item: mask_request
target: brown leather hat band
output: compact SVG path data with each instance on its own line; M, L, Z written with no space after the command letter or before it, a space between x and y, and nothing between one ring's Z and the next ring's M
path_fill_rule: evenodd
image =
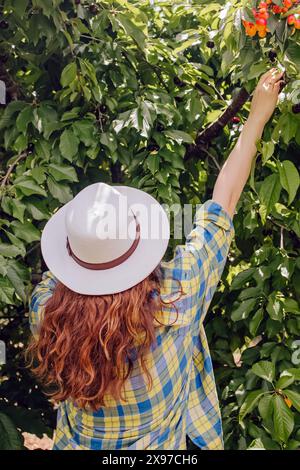
M83 267L87 269L94 270L103 270L110 269L119 265L126 261L133 253L136 249L139 243L140 239L140 226L138 223L136 226L136 237L133 243L127 251L122 255L115 259L108 262L100 263L92 263L86 262L80 259L74 254L72 250L69 241L67 236L66 246L69 254L74 260L78 264Z

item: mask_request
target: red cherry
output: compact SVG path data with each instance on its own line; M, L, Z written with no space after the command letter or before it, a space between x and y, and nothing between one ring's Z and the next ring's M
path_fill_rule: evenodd
M289 25L293 25L295 23L296 19L294 15L289 15L287 21L287 22Z
M263 19L267 19L266 20L269 18L269 14L266 10L265 12L259 14L259 17Z
M256 25L261 26L265 26L267 25L267 21L263 18L258 18L256 21Z

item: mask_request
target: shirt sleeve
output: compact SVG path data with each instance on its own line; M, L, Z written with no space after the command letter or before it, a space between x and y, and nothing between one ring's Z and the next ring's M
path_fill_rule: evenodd
M192 294L192 302L194 303L196 314L195 313L196 320L204 320L206 314L225 266L229 250L230 245L234 235L234 228L232 219L220 204L211 199L208 200L197 209L194 221L194 227L188 236L186 241L185 250L190 256L190 275ZM201 308L197 307L202 304Z
M55 287L58 281L56 277L49 271L43 273L41 282L35 286L30 298L29 307L29 316L30 328L33 335L37 338L38 332L38 328L43 316L44 311L44 307L47 301L52 295Z

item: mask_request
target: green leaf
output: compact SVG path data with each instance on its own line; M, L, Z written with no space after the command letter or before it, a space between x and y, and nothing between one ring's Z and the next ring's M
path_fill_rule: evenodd
M249 315L250 313L253 309L256 304L257 300L257 298L251 298L241 302L237 307L237 308L233 309L231 316L231 318L234 322L246 319Z
M113 153L117 150L118 146L116 139L113 133L109 132L105 132L107 133L101 133L100 138L100 142L109 149L111 153Z
M274 434L276 438L279 442L287 442L289 437L293 430L294 426L294 416L292 412L288 407L284 401L282 397L276 394L274 395L272 400L273 404L273 414L274 430Z
M53 178L57 181L65 180L73 182L77 182L78 180L76 172L74 168L70 166L67 166L51 163L48 168L49 173L53 176Z
M150 154L146 159L146 164L150 171L153 175L159 170L159 166L160 160L158 155L156 154Z
M254 374L262 378L267 381L272 383L275 377L275 367L273 363L271 362L265 361L261 361L253 365L251 369Z
M13 12L16 14L21 18L23 18L29 2L29 0L12 0L12 2Z
M9 417L4 414L5 413L0 413L0 450L23 450L23 439L20 432L16 428L16 427Z
M250 450L254 450L258 449L263 450L261 449L265 450L265 447L261 439L259 438L257 438L251 442L247 449Z
M24 220L24 214L26 207L20 200L12 199L11 202L13 217L17 218L19 221L23 222Z
M263 395L259 402L258 407L259 413L261 417L262 417L264 421L268 421L269 420L273 410L272 401L272 396L271 391L270 393Z
M0 302L2 302L6 304L13 304L15 303L14 298L14 289L12 285L9 280L5 277L0 277Z
M162 159L170 163L174 168L179 169L185 169L184 163L183 162L183 158L177 152L169 150L170 149L164 148L159 150L159 154Z
M288 206L294 200L300 184L300 179L298 171L294 164L288 160L284 160L286 161L276 163L279 171L280 181L282 186L288 193L289 197L288 202Z
M146 37L142 30L135 25L126 14L120 13L116 15L116 19L124 30L128 36L130 36L137 44L139 48L143 51L144 51L145 47L145 41Z
M93 87L97 87L98 83L96 75L96 71L94 66L89 60L85 59L79 59L81 71L84 77L89 79Z
M300 368L290 368L286 370L288 371L287 372L293 375L295 381L300 381Z
M178 130L168 130L164 132L164 134L174 140L178 143L181 144L182 142L191 144L195 141L194 140L190 135L185 132Z
M36 141L35 148L35 153L42 159L48 161L51 153L51 145L48 141L43 139L39 139L37 143Z
M39 186L32 178L29 177L23 178L23 176L21 180L18 179L14 184L14 186L20 190L25 196L29 196L33 194L37 194L42 196L47 197L47 194L44 189Z
M174 53L177 54L184 51L185 50L200 43L202 41L198 38L194 37L185 41L180 45L174 49Z
M38 184L42 184L45 180L46 178L45 174L46 170L44 167L35 167L31 169L31 174L32 176Z
M88 147L92 145L95 141L95 126L93 121L86 119L87 120L82 120L74 122L72 126L73 129L79 140L84 143L84 145Z
M285 390L284 393L291 401L292 402L292 406L300 413L300 394L292 390Z
M275 146L272 140L267 142L263 142L262 149L262 163L264 166L266 162L270 159L274 152Z
M6 107L0 121L0 130L1 130L15 123L15 120L13 120L13 117L16 112L20 111L25 107L29 105L23 101L11 101Z
M230 290L234 290L239 289L247 282L250 280L255 272L255 268L251 268L247 269L238 273L239 274L235 276L231 284L230 289Z
M289 441L287 443L286 450L299 450L300 448L300 441L298 440L293 439L289 439Z
M64 185L53 180L50 176L47 180L47 182L48 188L53 197L63 204L64 204L70 201L73 197L70 187L68 185Z
M283 305L285 313L291 313L299 315L300 313L300 307L298 303L295 299L289 298L285 298L283 301Z
M240 293L238 297L238 300L242 301L250 298L259 297L262 295L262 291L261 286L256 286L254 287L245 287Z
M290 42L290 43L286 51L286 55L288 58L297 68L298 70L300 67L300 54L299 45L295 42Z
M49 212L46 206L46 200L42 201L36 200L38 199L33 197L31 198L26 203L26 207L28 211L34 219L39 220L48 220L49 218Z
M27 130L28 124L32 122L33 120L33 109L31 105L22 109L18 116L16 120L16 126L19 131L25 134Z
M78 150L79 141L75 134L69 129L65 129L60 138L60 141L59 148L63 156L64 157L71 162L72 162L74 156L77 154Z
M293 383L295 379L294 375L286 370L282 372L277 382L276 383L276 389L284 389L286 388Z
M13 148L19 153L26 149L28 145L28 136L26 135L21 134L14 140L13 144Z
M261 390L256 390L248 393L243 403L240 408L239 416L239 420L240 422L244 420L245 416L251 412L258 403L259 400L262 395L263 397L263 391Z
M22 223L18 221L13 221L10 225L13 229L15 236L29 243L40 240L40 232L32 223L27 221L23 223Z
M91 91L89 87L85 85L83 85L82 88L83 93L86 100L89 101L91 100L92 95Z
M69 63L71 64L66 65L62 72L61 77L61 85L64 87L66 87L72 82L76 79L77 73L77 67L75 62Z
M266 64L264 61L260 61L262 62L252 64L251 66L248 74L247 77L248 80L253 80L251 79L259 77L265 72L266 68Z
M265 207L266 211L266 215L268 215L274 206L278 201L280 196L281 188L280 180L278 174L272 174L265 178L260 187L259 192L259 196L262 203Z
M273 293L269 295L268 302L266 309L269 314L270 318L271 318L276 321L281 321L283 317L283 304L281 298L279 297L277 292L273 292Z
M19 200L12 198L7 197L3 197L1 205L4 211L16 218L22 222L23 222L24 218L24 214L26 206Z
M249 324L249 330L252 335L255 336L260 325L263 319L264 315L264 313L263 308L260 308L254 315Z
M25 266L18 262L14 260L10 260L7 273L7 278L9 279L15 290L24 303L26 302L26 290L25 285L29 280L29 274L28 270Z
M0 243L0 251L2 255L8 258L13 258L19 256L24 256L26 252L24 249L23 251L21 247L6 243Z
M297 132L298 127L298 123L296 118L295 120L295 115L292 113L286 113L281 115L274 129L272 136L274 140L278 140L280 136L282 137L283 141L286 145L288 145L290 141L294 138Z
M11 243L19 247L23 250L24 248L25 252L23 253L26 253L25 246L24 247L24 242L21 240L11 232L10 232L7 230L5 230L5 232ZM17 221L12 222L13 223Z
M7 273L7 269L8 265L7 264L7 259L5 258L1 255L0 256L0 274L1 276L5 276Z
M73 120L78 117L79 114L81 109L80 107L75 107L69 111L64 112L61 118L61 121L64 121Z

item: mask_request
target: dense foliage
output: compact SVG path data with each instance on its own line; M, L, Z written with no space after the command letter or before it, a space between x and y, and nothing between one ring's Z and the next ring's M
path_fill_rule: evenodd
M23 448L21 431L51 435L55 422L53 407L47 400L24 367L23 350L29 335L27 309L30 292L45 268L41 259L39 241L42 228L54 210L91 182L104 181L133 185L149 192L163 202L199 203L210 197L216 176L236 140L249 109L249 97L260 74L273 64L286 69L286 81L274 119L268 125L258 146L258 155L234 220L236 234L227 265L206 321L222 408L226 448L300 449L300 359L298 338L300 334L300 203L297 194L299 185L300 107L300 31L287 19L287 13L297 20L300 9L296 2L280 14L269 7L265 34L249 34L249 23L256 24L255 9L266 8L254 1L131 1L121 0L94 2L79 0L2 0L0 24L0 80L5 84L7 102L0 108L0 173L1 177L0 240L0 337L7 345L7 363L1 367L0 390L0 448ZM281 0L265 3L287 8Z

